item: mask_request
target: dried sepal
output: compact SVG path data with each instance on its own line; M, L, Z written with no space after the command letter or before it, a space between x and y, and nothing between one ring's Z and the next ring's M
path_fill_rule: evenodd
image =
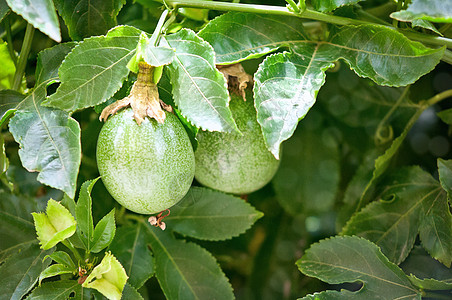
M253 77L245 72L245 71L240 63L229 65L217 65L217 69L223 74L227 81L229 90L237 94L242 96L245 102L246 100L245 89L247 88L248 84L253 82Z

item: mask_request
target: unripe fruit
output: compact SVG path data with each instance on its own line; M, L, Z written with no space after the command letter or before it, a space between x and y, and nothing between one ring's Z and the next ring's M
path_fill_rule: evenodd
M197 138L199 142L197 150L195 151L196 167L195 178L203 185L225 192L237 194L245 194L250 193L259 189L268 183L274 175L279 165L279 161L268 151L265 145L259 124L257 123L256 112L252 100L245 101L240 97L233 95L230 104L230 108L237 125L243 135L236 133L210 132L199 132Z
M107 120L100 133L97 146L97 159L98 167L103 183L113 198L126 208L134 212L144 214L150 214L162 211L176 204L187 192L192 182L194 176L195 164L193 149L187 134L177 117L165 111L166 118L163 124L159 123L153 119L145 118L141 125L137 125L133 117L133 112L131 108L121 111Z

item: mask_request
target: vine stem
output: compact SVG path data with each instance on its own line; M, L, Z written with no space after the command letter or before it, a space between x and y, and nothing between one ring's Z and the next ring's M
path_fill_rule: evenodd
M278 6L236 3L213 1L187 0L155 0L157 1L173 7L175 9L182 7L198 8L225 11L235 11L252 13L277 15L286 16L291 16L321 21L338 25L357 25L370 24L375 25L375 23L367 21L348 18L323 13L307 9L303 12L298 14L290 11L285 7ZM416 32L412 32L387 26L387 27L398 31L409 38L430 44L452 47L452 39L442 37L438 37Z
M17 67L17 58L13 48L12 39L12 35L10 18L8 15L4 20L5 29L6 33L7 44L9 53L12 60L15 66Z
M72 244L70 241L66 240L65 240L61 242L64 244L62 245L64 245L73 253L75 257L78 261L82 261L83 262L84 260L78 251Z
M31 47L32 42L34 34L34 29L32 25L31 24L27 24L27 26L19 58L16 70L13 81L12 89L18 91L20 87L22 79L24 74L27 61Z
M426 105L429 106L430 106L434 105L443 100L447 98L452 97L452 89L450 89L437 94L426 101Z

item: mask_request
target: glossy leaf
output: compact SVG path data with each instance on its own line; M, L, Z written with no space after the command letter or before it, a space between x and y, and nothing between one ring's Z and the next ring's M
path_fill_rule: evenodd
M390 15L391 17L401 21L411 21L419 19L442 23L452 23L452 7L450 1L434 0L413 0L406 10L395 12Z
M0 266L0 274L3 274L0 278L0 295L6 299L20 299L31 290L38 280L39 274L51 263L48 261L43 261L44 257L52 252L51 250L41 250L37 244L29 247L21 251L10 257L5 263Z
M392 262L398 264L406 258L413 246L418 233L423 245L431 255L446 265L450 267L452 248L452 217L447 208L448 206L446 195L437 182L427 173L416 167L411 167L387 176L380 185L380 189L384 192L378 195L380 200L370 204L349 220L342 233L346 235L359 235L377 244Z
M121 86L123 81L129 73L127 66L129 61L135 53L140 33L140 31L132 27L126 26L119 26L110 30L106 36L93 37L86 39L76 47L72 51L65 59L59 70L59 75L61 83L56 92L48 98L43 104L47 106L55 107L70 112L99 104L109 99Z
M54 5L52 0L6 0L11 10L20 15L28 22L45 34L57 42L61 42L61 36L59 24L58 17L56 13Z
M439 179L442 187L447 193L449 201L452 201L452 160L448 160L438 159L437 163L438 165Z
M36 70L36 85L34 89L17 107L17 111L10 121L10 131L20 146L19 155L23 165L28 171L40 172L37 179L42 183L61 190L73 197L75 193L77 176L81 158L80 129L78 122L71 118L65 112L40 106L46 95L46 86L58 79L57 75L58 67L74 44L61 44L41 52L38 57L38 64Z
M42 271L39 277L39 285L41 284L42 280L59 275L75 273L78 270L75 268L69 268L69 267L62 264L54 264Z
M12 90L1 90L0 93L0 128L2 128L4 124L8 121L10 117L12 117L14 113L16 110L16 108L21 101L25 99L26 96Z
M291 137L297 125L299 120L303 118L314 104L318 91L325 81L325 75L324 71L334 65L332 61L327 59L323 60L316 56L320 46L312 44L308 44L303 47L298 47L295 53L281 53L270 56L261 64L255 75L254 93L255 97L255 105L257 112L257 119L262 128L264 139L267 147L277 159L279 159L281 143Z
M437 34L442 36L442 33L429 21L420 19L416 19L412 21L412 27L419 27L427 29L432 31L436 33Z
M252 226L263 214L241 199L227 194L206 188L200 187L192 187L183 199L176 205L171 208L171 214L165 220L168 228L184 235L200 239L213 240L220 240L229 239L244 232Z
M136 53L129 63L128 65L129 69L136 73L138 72L138 61L144 60L148 64L155 67L159 67L170 64L173 60L175 56L175 50L170 48L161 46L157 47L153 45L150 39L143 31L140 36L138 45Z
M151 247L155 256L155 268L156 276L167 299L232 299L234 298L230 284L211 254L196 244L186 242L174 239L171 235L147 224L147 234L150 240Z
M78 0L74 1L54 0L55 5L59 13L62 17L65 23L68 28L70 37L74 40L80 40L87 37L104 34L111 28L117 25L116 17L126 1L123 0L104 1L100 0Z
M70 294L75 294L72 296L79 296L73 299L84 299L81 285L75 280L61 280L59 281L53 281L44 283L40 286L34 289L30 295L25 299L30 300L56 300L69 299Z
M309 214L313 214L321 212L325 212L332 209L338 187L340 176L339 153L337 141L328 132L325 122L318 110L314 109L302 122L291 139L288 140L284 146L282 152L281 164L275 176L272 181L274 186L278 201L288 214L296 215L304 213Z
M170 47L176 49L175 57L172 64L168 66L171 81L174 100L183 115L196 126L208 131L227 131L229 132L238 130L228 106L229 98L225 78L215 67L215 54L211 46L200 38L191 30L183 29L177 33L166 37L162 44Z
M92 247L92 241L94 233L94 227L92 215L92 205L91 192L94 185L97 182L98 178L96 179L87 181L83 183L80 189L80 194L76 206L77 233L77 234L87 250L90 250Z
M312 245L306 252L301 259L297 261L297 265L301 272L308 276L314 277L331 284L335 284L358 281L364 284L359 291L354 292L346 291L337 292L333 291L323 292L321 296L315 297L317 294L310 296L304 299L395 299L399 298L414 299L421 299L420 291L412 284L408 277L399 267L392 263L384 256L376 245L364 239L356 237L333 237Z
M322 12L330 12L336 9L337 8L347 5L352 5L357 3L361 1L362 0L314 0L312 1L311 1L313 6L315 10Z
M14 75L16 70L15 65L13 61L10 56L8 49L8 46L6 42L1 42L0 40L0 61L2 61L2 64L0 66L0 89L7 89L11 88L13 80Z
M145 231L145 227L140 223L130 226L123 226L119 227L115 237L109 248L116 258L120 261L129 277L128 281L133 287L139 289L151 277L154 272L154 260L152 254L148 248L147 243L148 239Z
M45 258L43 259L49 258L58 263L73 269L75 270L76 266L69 255L69 254L63 251L55 251L55 252L49 255Z
M249 59L260 57L276 50L282 47L287 47L294 43L307 40L307 37L303 31L303 27L302 20L294 17L280 16L264 15L236 12L229 12L218 17L208 23L199 33L200 37L211 44L215 51L216 55L216 64L230 64Z
M94 230L92 239L92 243L91 252L97 253L109 246L113 239L115 235L116 228L115 221L115 209L114 209L102 218L97 224Z

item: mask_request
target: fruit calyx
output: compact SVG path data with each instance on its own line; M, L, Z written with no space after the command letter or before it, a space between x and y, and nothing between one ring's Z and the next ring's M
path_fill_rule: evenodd
M245 89L247 88L249 82L251 85L253 82L253 77L246 72L240 63L229 65L216 65L217 69L222 73L226 80L228 85L228 89L232 92L238 95L241 95L244 101L246 101Z
M154 80L154 72L156 68L144 62L139 62L139 70L137 80L133 85L129 95L126 97L113 103L105 108L102 112L99 118L102 121L106 121L109 115L113 115L121 109L130 106L134 113L134 118L139 126L143 122L146 116L153 118L159 123L163 123L166 116L163 109L169 112L172 112L172 108L159 99L157 84Z

